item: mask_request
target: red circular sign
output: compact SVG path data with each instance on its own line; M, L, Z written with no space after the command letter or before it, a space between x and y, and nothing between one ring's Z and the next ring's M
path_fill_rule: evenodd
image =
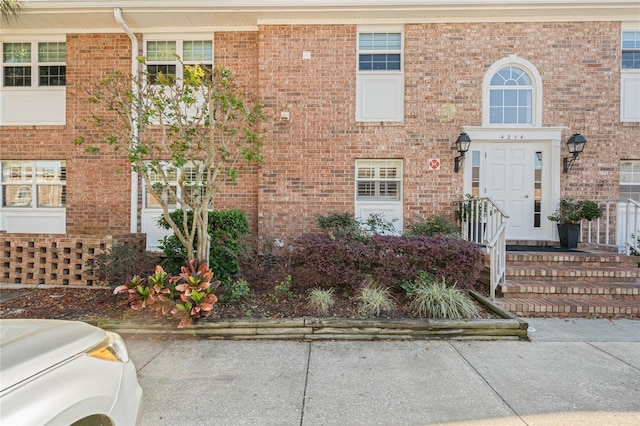
M431 159L429 163L429 167L434 170L438 169L440 166L440 161L436 159Z

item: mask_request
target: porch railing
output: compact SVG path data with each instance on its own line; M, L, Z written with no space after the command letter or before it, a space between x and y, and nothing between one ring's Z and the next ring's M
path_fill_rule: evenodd
M500 208L490 196L485 198L471 198L463 200L460 204L459 215L461 226L462 238L469 241L473 241L485 247L490 259L490 276L489 281L491 298L495 300L495 290L499 284L505 282L506 260L506 227L509 216Z
M603 212L603 217L589 222L583 221L581 225L581 230L580 241L583 243L602 246L628 255L633 253L640 254L639 242L640 234L640 203L631 199L625 200L607 200L598 202Z

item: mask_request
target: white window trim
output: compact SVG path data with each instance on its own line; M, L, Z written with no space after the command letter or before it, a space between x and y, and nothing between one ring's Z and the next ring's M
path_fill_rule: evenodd
M41 125L66 125L66 86L38 86L39 81L37 72L38 62L33 63L34 47L34 42L37 56L37 43L52 42L67 42L65 35L49 35L21 36L0 36L0 43L32 43L32 79L31 86L4 87L4 65L0 55L0 126ZM34 76L33 71L34 65L36 71Z
M510 55L497 61L486 71L483 80L483 87L482 100L483 104L482 123L482 127L542 127L542 80L540 75L535 66L531 63L514 55ZM517 124L510 123L502 124L490 123L490 99L491 81L494 75L502 69L511 66L516 67L526 72L532 80L532 120L531 124Z
M28 63L31 68L31 86L4 86L4 69L5 67L3 55L3 48L0 48L0 90L4 91L37 89L40 90L65 90L66 86L39 86L39 76L38 69L39 65L61 65L61 63L38 62L38 43L66 43L66 37L62 36L36 36L27 38L23 37L2 37L0 44L11 43L27 43L31 44L31 61L22 65L26 67ZM64 66L68 65L65 60Z
M405 33L403 25L361 25L357 27L356 42L356 59L355 63L356 83L356 122L404 122L404 108L405 96L404 92L405 68L404 64L405 52L405 43L404 39ZM401 45L400 54L401 58L399 71L389 71L385 70L381 71L370 70L360 71L359 68L359 37L361 33L400 33L401 37ZM391 84L395 86L395 91L400 92L395 94L396 108L397 111L392 115L386 116L366 117L363 109L365 90L364 85L368 82L374 82ZM398 53L395 51L386 51L383 53ZM374 53L378 51L365 51Z
M620 79L620 122L640 122L640 99L635 95L640 85L640 69L623 69L621 62L619 65L621 74ZM623 23L620 33L620 39L622 42L622 33L632 31L640 31L640 24ZM627 92L633 94L629 98L626 95ZM620 41L620 53L622 53L622 44ZM634 114L628 109L635 110Z
M183 60L183 42L188 41L211 41L212 45L212 58L211 65L213 65L215 57L214 33L201 33L179 34L170 34L153 34L144 36L143 47L143 56L147 58L147 42L152 41L167 41L176 42L176 54ZM181 64L175 59L171 64L176 64L176 78L180 80L183 76L183 70ZM156 63L155 61L149 63L150 65L163 64L169 64L170 61L159 61ZM192 62L185 61L185 65Z
M403 202L404 180L404 160L391 158L383 159L364 158L355 160L354 193L354 203L355 217L366 220L371 213L379 213L384 215L385 219L393 223L397 233L401 234L403 229ZM359 165L366 162L381 163L392 163L398 167L398 177L393 179L378 179L381 180L391 180L399 182L399 198L396 200L387 199L371 200L358 200L358 175ZM363 178L362 180L372 180Z

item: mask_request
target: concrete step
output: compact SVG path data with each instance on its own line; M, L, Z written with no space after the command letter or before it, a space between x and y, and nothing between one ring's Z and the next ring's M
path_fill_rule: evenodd
M640 317L640 303L636 300L615 300L593 299L553 298L524 298L506 297L496 299L496 303L508 311L519 317L572 317L635 318Z

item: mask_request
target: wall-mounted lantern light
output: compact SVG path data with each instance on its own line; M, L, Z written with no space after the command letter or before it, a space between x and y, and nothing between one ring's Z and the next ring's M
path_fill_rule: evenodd
M467 133L461 133L458 137L455 143L456 148L460 155L454 158L454 172L458 174L461 162L461 161L465 159L465 155L468 150L470 146L471 140Z
M566 144L569 151L572 156L571 158L563 158L563 173L568 173L571 169L574 162L578 159L580 155L583 151L587 140L580 134L576 133L569 138Z

